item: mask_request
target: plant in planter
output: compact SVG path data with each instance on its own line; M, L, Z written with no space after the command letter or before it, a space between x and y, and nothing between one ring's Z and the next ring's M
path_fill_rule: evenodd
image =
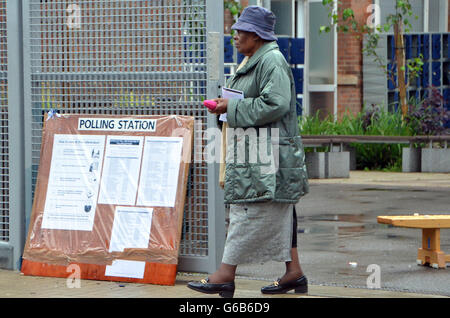
M372 123L377 121L380 117L380 106L373 104L372 105L369 109L366 109L366 111L364 115L362 115L362 126L364 130L367 130L372 124Z
M377 170L384 169L399 171L401 170L402 149L404 145L394 143L392 144L362 144L356 143L352 145L356 151L357 169L373 169ZM402 120L402 115L401 111L391 113L383 109L377 105L373 105L364 112L360 116L360 120L364 135L397 136L406 136L411 135L412 131L405 121Z
M422 102L418 102L413 99L410 100L408 114L405 119L416 135L445 135L450 134L450 130L449 126L450 122L450 110L445 109L443 97L438 89L434 87L430 87L428 91L428 95Z
M318 114L311 116L304 116L300 117L299 124L300 131L302 135L372 135L395 136L404 136L411 135L412 131L406 122L402 120L402 113L398 111L394 113L390 113L384 110L378 105L367 106L364 112L359 113L355 115L350 114L344 115L340 121L334 121L332 115L322 121ZM349 145L354 148L356 152L356 159L357 169L376 169L374 170L387 169L397 171L401 171L402 145L398 144L369 144L353 143ZM329 151L326 148L318 151ZM306 151L311 151L308 147Z

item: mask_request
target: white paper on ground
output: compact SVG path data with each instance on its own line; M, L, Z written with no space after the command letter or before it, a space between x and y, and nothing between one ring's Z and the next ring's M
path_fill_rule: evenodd
M150 236L153 208L138 207L118 206L115 211L112 231L109 249L110 252L118 251L120 252L127 248L148 248Z
M145 141L142 167L139 185L137 205L149 206L174 207L175 203L182 149L183 137L145 137Z
M125 277L141 279L144 277L145 267L145 261L118 260L113 261L112 265L106 265L105 276Z
M141 162L144 136L108 136L105 153L104 166L103 170L98 203L103 204L135 205L140 166Z
M50 229L77 230L91 231L93 227L100 181L99 180L102 167L105 139L105 135L78 135L54 134L53 147L42 225L42 228Z

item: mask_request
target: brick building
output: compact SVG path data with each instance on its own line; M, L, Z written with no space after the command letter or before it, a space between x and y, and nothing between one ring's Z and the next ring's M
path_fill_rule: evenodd
M253 5L260 5L270 9L277 15L277 36L304 37L306 43L303 87L303 109L306 114L312 114L319 110L323 113L333 114L338 118L346 112L355 113L361 111L364 103L363 58L361 51L363 46L362 40L349 33L332 33L324 37L318 35L318 27L327 19L325 10L320 0L241 0L242 6ZM450 32L450 0L410 0L414 11L420 17L412 22L413 26L412 32ZM341 0L343 8L352 8L359 23L363 23L374 18L376 23L384 22L386 16L394 10L394 0ZM224 34L229 33L229 28L233 21L232 16L226 13L225 18ZM373 15L372 8L379 8L379 16ZM285 24L291 24L290 28Z

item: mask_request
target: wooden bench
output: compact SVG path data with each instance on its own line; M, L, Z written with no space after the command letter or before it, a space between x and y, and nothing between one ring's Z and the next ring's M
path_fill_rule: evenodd
M423 143L427 144L428 142L430 148L434 142L438 142L443 143L445 149L450 141L450 135L426 136L427 135L407 136L388 136L366 135L302 135L303 142L305 146L314 147L318 147L338 144L336 145L354 143L371 143L388 144L395 143L404 144Z
M420 265L428 264L434 268L446 268L446 262L450 262L450 255L445 255L440 249L440 228L450 228L450 215L414 215L412 216L378 216L377 219L378 223L387 224L399 227L414 228L422 229L422 247L418 249L417 263Z
M419 144L428 145L429 148L433 148L433 143L440 143L443 148L447 149L450 141L450 135L428 136L387 136L365 135L302 135L303 144L305 148L308 147L312 148L325 147L329 146L331 150L335 144L341 147L339 151L343 151L343 147L352 143L369 144L409 144L411 148L415 144Z

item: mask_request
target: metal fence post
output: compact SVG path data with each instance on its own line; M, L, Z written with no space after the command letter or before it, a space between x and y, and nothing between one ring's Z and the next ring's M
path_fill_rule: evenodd
M225 239L225 215L223 199L223 193L218 184L219 163L208 163L207 166L207 235L208 239L207 244L207 255L203 256L193 255L180 255L178 270L186 271L203 272L213 273L216 270L221 261ZM219 95L220 89L223 84L224 79L223 64L223 2L214 0L206 0L206 28L207 36L206 43L207 83L206 98L215 98ZM215 115L208 114L206 128L211 129L217 128L216 117ZM216 142L209 135L207 142ZM199 132L205 136L205 131Z
M208 0L206 13L207 19L207 57L207 69L208 75L207 98L216 98L220 93L220 87L223 86L224 76L224 68L223 64L224 58L224 45L223 34L224 16L223 1ZM219 163L210 163L208 169L208 222L210 262L208 268L208 272L214 272L218 267L221 262L224 247L225 237L225 215L223 197L223 192L219 186ZM209 114L208 119L208 128L217 128L216 123L216 115Z
M10 231L10 243L13 249L13 253L12 269L20 269L22 253L25 239L25 225L24 221L25 217L24 193L25 188L24 167L24 130L23 117L24 113L23 104L23 76L22 53L22 5L21 1L11 0L7 0L7 31L8 73L7 77L8 81L8 115L9 127L8 131L9 139L9 191Z

